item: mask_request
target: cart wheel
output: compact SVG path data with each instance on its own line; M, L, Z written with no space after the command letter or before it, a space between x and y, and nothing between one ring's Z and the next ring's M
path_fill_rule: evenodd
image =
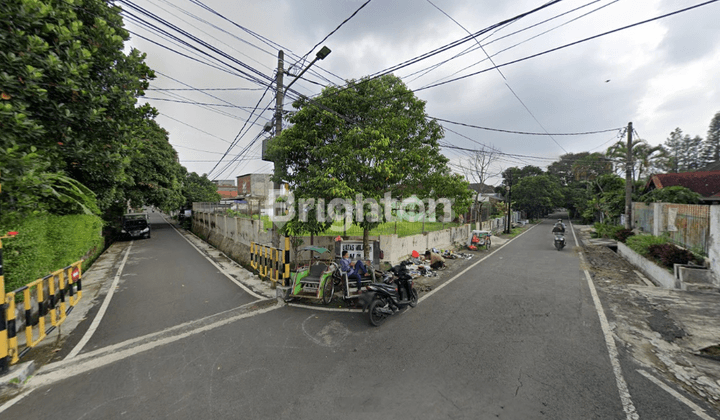
M334 282L332 278L327 278L323 287L323 292L322 303L326 305L330 304L334 294Z

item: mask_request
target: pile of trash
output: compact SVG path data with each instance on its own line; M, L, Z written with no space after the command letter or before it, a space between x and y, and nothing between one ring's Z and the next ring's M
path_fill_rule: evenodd
M400 270L404 270L414 278L421 276L428 277L432 277L437 276L437 274L426 261L420 259L418 254L415 250L411 257L403 261L401 261L399 265L393 267L390 271L399 272Z

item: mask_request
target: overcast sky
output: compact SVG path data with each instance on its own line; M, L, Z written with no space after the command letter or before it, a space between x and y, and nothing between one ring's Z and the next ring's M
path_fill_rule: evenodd
M178 152L181 162L190 172L209 173L210 179L230 179L245 173L272 173L272 164L259 159L263 125L273 118L274 86L266 89L276 74L278 49L285 52L285 67L297 74L324 44L333 52L292 85L292 89L306 95L318 94L322 86L379 73L483 30L476 38L394 71L425 102L428 116L476 126L531 133L577 133L621 128L632 122L638 135L652 144L661 144L677 126L687 135L705 137L713 115L720 110L720 1L504 66L508 63L704 2L699 0L564 0L487 32L488 28L547 4L546 0L372 0L359 10L367 0L266 0L262 1L194 0L125 0L115 2L126 10L125 25L133 33L129 45L147 53L146 63L158 73L145 97L160 113L156 121L170 132L170 142ZM443 143L474 150L484 144L501 152L494 168L495 173L512 166L536 165L544 168L565 153L602 152L619 139L620 131L574 136L542 136L490 131L442 122L447 131ZM467 158L468 152L444 147L443 152L455 164ZM194 45L192 49L161 34L160 29ZM314 50L310 50L356 11L355 15ZM178 33L178 29L207 43L203 46ZM131 17L129 13L155 26L152 30ZM131 8L130 3L146 10L153 18ZM236 139L257 103L259 108ZM284 110L292 110L292 99L286 98ZM154 18L175 25L173 30ZM212 90L154 90L191 88ZM494 70L486 53L499 68ZM294 76L284 76L286 85ZM488 182L497 185L499 177ZM226 55L222 58L211 47Z

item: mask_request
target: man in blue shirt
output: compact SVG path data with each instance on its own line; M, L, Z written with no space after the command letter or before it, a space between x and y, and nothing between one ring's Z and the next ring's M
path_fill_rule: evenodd
M347 273L349 279L355 279L357 282L358 293L362 292L361 291L361 277L367 273L367 270L364 264L361 260L351 261L348 255L348 251L344 250L341 255L342 257L340 261L340 268L342 272Z

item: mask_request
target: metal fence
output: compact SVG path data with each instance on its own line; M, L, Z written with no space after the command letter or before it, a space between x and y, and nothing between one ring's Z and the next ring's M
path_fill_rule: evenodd
M709 206L705 205L693 205L663 204L662 209L663 225L673 242L688 249L701 249L703 254L707 255L709 248L710 221Z
M645 232L658 236L667 235L673 243L685 248L699 251L707 255L710 245L710 206L704 205L694 205L663 203L653 203L648 205L643 203L633 203L633 226Z
M652 233L654 224L654 206L649 205L644 203L633 203L633 219L635 226L644 232Z

